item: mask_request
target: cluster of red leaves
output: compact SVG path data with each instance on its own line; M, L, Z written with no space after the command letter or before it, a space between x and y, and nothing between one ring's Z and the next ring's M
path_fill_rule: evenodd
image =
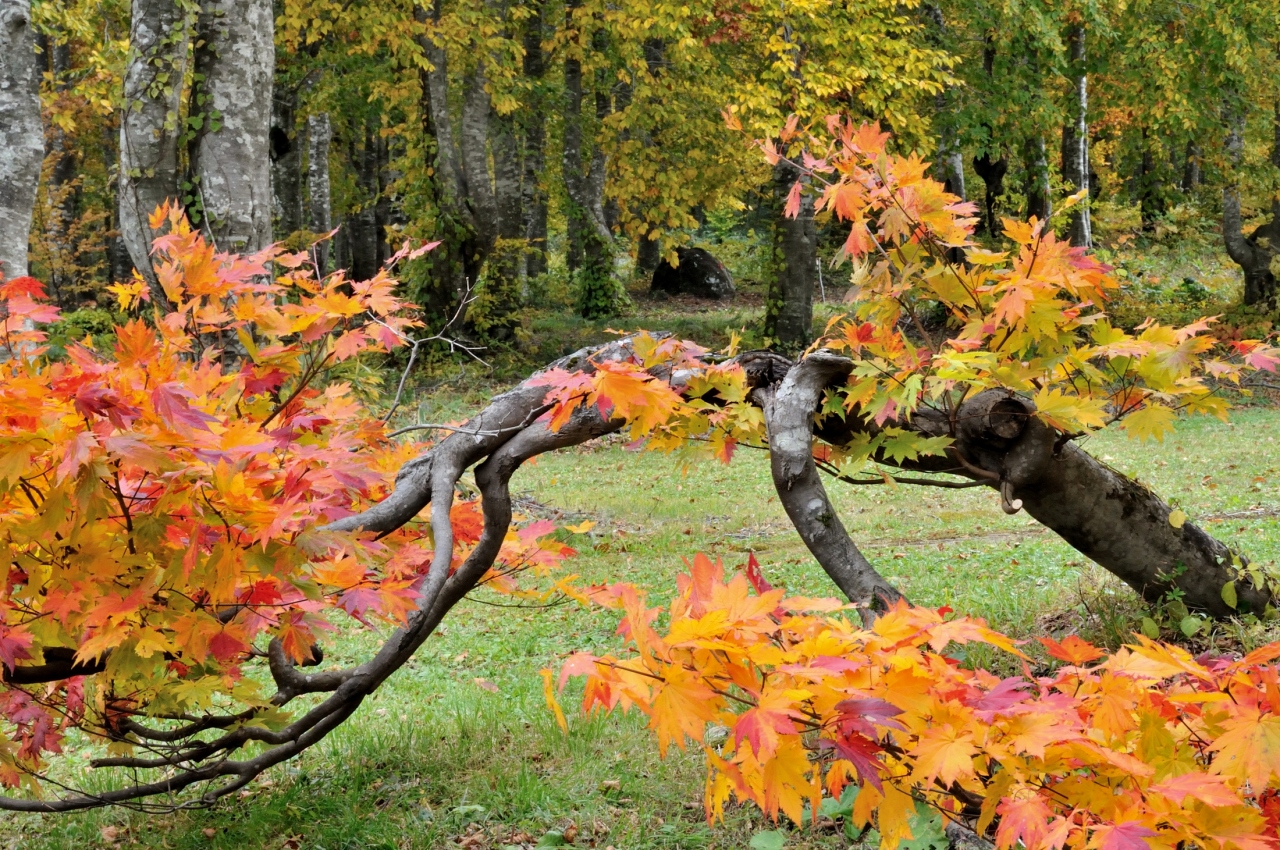
M5 362L0 363L0 535L8 551L0 603L0 660L5 675L73 650L76 663L106 665L98 674L23 689L7 681L0 688L0 714L7 722L0 744L0 782L30 782L68 724L103 733L129 713L176 718L234 705L260 707L272 696L240 669L273 636L296 662L306 661L329 610L398 622L412 609L432 552L429 530L416 524L376 542L321 529L388 493L394 473L422 447L389 441L347 384L334 380L333 366L364 351L384 351L400 344L412 322L386 268L366 282L348 281L341 273L318 280L305 258L272 248L248 259L217 253L175 208L158 210L151 226L169 231L154 244L158 277L169 305L117 327L113 351L72 344L63 359L48 358L38 324L57 318L37 281L25 277L0 286ZM502 560L509 565L563 557L560 543L542 543L545 529L511 536ZM477 503L455 506L460 559L479 536ZM123 309L138 309L149 295L143 281L114 287Z
M899 604L866 629L849 619L850 607L829 599L789 598L763 581L755 562L726 580L721 564L699 554L679 583L664 635L653 628L662 610L647 607L642 593L629 584L592 588L591 599L624 612L619 630L634 651L623 657L574 654L561 669L560 686L572 675L586 676L583 710L637 707L647 714L661 749L690 742L703 749L707 763L706 814L716 821L731 796L802 824L806 803L816 812L825 793L838 798L848 783L861 785L851 817L857 826L875 824L885 850L912 836L909 822L918 801L973 824L1002 850L1157 850L1187 847L1274 850L1280 817L1280 684L1276 664L1280 642L1238 658L1193 658L1179 648L1144 639L1109 655L1074 636L1043 644L1062 665L1048 675L1034 675L1014 641L974 619ZM1004 678L960 665L954 651L976 642L1020 658L1023 674ZM728 731L720 742L705 733L715 725Z

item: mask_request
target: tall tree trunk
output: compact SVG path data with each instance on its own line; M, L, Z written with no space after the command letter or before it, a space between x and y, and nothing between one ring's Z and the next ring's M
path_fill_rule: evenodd
M118 209L120 237L134 266L148 283L156 305L167 301L157 281L150 257L151 244L155 235L147 222L152 212L167 200L180 199L178 162L179 108L188 58L189 12L184 0L132 0L130 48L123 84L123 100L126 106L120 118L119 145Z
M49 257L48 282L51 296L64 308L70 308L78 265L77 247L73 242L71 231L75 218L78 199L76 176L78 158L69 136L59 125L53 124L46 135L45 160L48 174L45 189L44 228L45 253ZM38 40L55 93L65 93L70 88L71 47L69 41L40 36Z
M586 151L583 109L584 94L582 62L570 55L565 61L565 107L563 123L563 179L567 196L568 263L576 281L579 312L587 319L617 315L625 299L625 292L613 277L613 237L604 220L603 193L606 163L603 152L597 145ZM579 5L577 0L569 0L566 11L568 25L574 27L573 12ZM602 110L601 95L597 93L596 106L598 114Z
M496 210L488 167L488 117L491 106L485 87L483 56L468 76L460 125L461 148L454 133L450 107L448 59L445 50L425 34L418 41L429 66L420 70L421 100L420 112L424 137L428 140L429 164L432 170L432 200L437 211L437 237L443 244L426 256L427 279L420 298L429 312L441 319L452 316L463 295L476 283L496 239ZM435 0L429 12L421 7L414 10L419 23L435 26L442 15L442 0Z
M307 116L307 142L308 146L307 169L308 207L308 229L317 234L327 234L332 230L331 191L329 161L332 130L329 113L324 112ZM322 276L330 271L329 256L332 240L327 239L315 246L315 258L318 271Z
M1026 213L1027 218L1034 216L1043 221L1048 221L1052 211L1048 162L1044 137L1038 134L1025 140L1024 150Z
M485 276L486 286L490 300L486 336L503 341L510 338L519 323L519 309L522 303L521 284L521 267L526 245L523 206L517 113L494 117L492 155L494 170L494 186L499 242Z
M1086 53L1086 33L1083 23L1073 23L1068 28L1067 37L1073 98L1070 120L1064 123L1062 134L1062 174L1071 192L1090 189L1089 178L1089 146ZM1092 236L1089 199L1075 206L1069 225L1069 239L1074 246L1092 248Z
M39 94L40 77L29 0L0 0L0 282L27 275L29 239L44 151Z
M355 138L348 139L348 157L356 173L358 187L362 196L358 211L348 219L347 228L351 250L351 260L347 271L353 280L367 280L375 275L378 267L377 246L378 239L375 209L377 186L377 158L373 140L372 128L366 123L362 145L357 145Z
M954 110L951 102L954 96L953 90L940 91L935 97L936 124L938 129L938 147L933 169L936 178L943 183L946 191L963 200L967 200L965 185L964 160L954 119ZM922 5L922 11L930 25L931 43L940 49L945 49L946 22L940 7L932 3Z
M193 148L192 169L196 177L202 224L219 250L252 254L271 242L273 201L271 186L269 130L271 126L274 59L272 0L202 0L198 22L190 114L201 122Z
M1201 150L1195 142L1188 140L1186 147L1181 185L1182 192L1191 192L1201 184Z
M1140 209L1141 220L1143 227L1149 229L1154 226L1155 221L1164 211L1164 190L1162 177L1153 148L1154 143L1148 128L1143 127L1141 131L1141 141L1142 147L1136 183Z
M1280 252L1280 196L1273 195L1271 205L1272 221L1259 227L1249 237L1243 234L1238 169L1243 159L1245 116L1242 104L1228 103L1226 108L1227 124L1226 152L1233 171L1224 187L1223 208L1223 235L1228 254L1242 269L1244 276L1244 303L1270 310L1277 306L1277 278L1272 268L1274 260ZM1280 168L1280 102L1275 105L1271 162Z
M547 269L547 209L546 190L542 182L546 164L545 143L545 122L542 110L546 108L542 86L546 68L542 45L544 25L544 0L536 0L531 7L531 14L525 23L523 73L534 91L526 102L522 118L524 123L522 196L523 232L527 243L523 261L525 278L533 278L545 273Z
M280 235L284 237L303 228L302 201L301 146L297 131L297 119L298 91L293 88L276 88L273 98L272 125L270 131L270 144L272 167L272 181L275 203L275 215Z
M817 242L813 195L807 191L802 194L798 215L793 218L782 214L788 196L797 180L807 184L808 178L786 160L780 160L773 170L773 191L777 212L775 237L777 246L778 265L766 303L765 334L783 349L798 350L808 345L812 336L813 302L817 264Z

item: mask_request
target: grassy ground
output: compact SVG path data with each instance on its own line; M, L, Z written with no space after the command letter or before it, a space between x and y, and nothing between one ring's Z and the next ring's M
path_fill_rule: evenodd
M696 756L678 753L661 762L640 717L574 718L568 735L560 734L544 705L537 671L571 650L615 647L612 615L569 606L532 610L495 607L496 596L464 601L437 636L328 741L212 810L146 817L116 810L67 817L9 816L0 822L0 847L38 849L91 847L200 848L398 848L554 846L568 833L579 848L743 848L763 825L754 811L736 807L725 825L710 830L701 819L701 767ZM764 456L743 452L730 467L701 466L684 475L671 457L627 451L614 441L548 456L519 472L513 483L531 514L597 520L591 532L574 540L581 554L565 566L588 581L627 579L649 589L655 603L670 597L683 555L711 551L733 565L756 551L770 579L799 594L830 593L831 588L796 539L772 493ZM853 536L915 602L979 614L1016 636L1077 631L1112 645L1129 635L1142 611L1130 592L1021 515L1006 517L989 491L835 487L832 492ZM1230 424L1193 420L1163 446L1138 446L1113 435L1092 439L1090 450L1168 495L1212 532L1272 567L1280 555L1280 454L1275 443L1280 411L1252 410L1239 413ZM368 653L378 636L344 624L328 655L333 664L348 663ZM796 850L846 846L834 831L790 832L787 846ZM1220 626L1210 638L1255 643L1268 637L1260 627Z

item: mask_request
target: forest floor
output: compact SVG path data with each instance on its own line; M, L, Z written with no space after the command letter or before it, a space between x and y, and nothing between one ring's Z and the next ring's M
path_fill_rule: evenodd
M460 604L417 655L326 741L212 809L149 816L117 809L69 816L0 815L1 850L72 848L359 850L462 847L477 850L565 846L643 850L779 846L756 809L732 805L726 823L708 828L702 810L703 767L699 752L673 752L662 761L642 715L580 716L572 683L564 696L570 731L562 734L544 701L539 673L574 650L617 651L616 614L572 604L513 610L510 599L482 589ZM1114 648L1146 624L1199 650L1248 648L1280 636L1275 625L1191 622L1187 639L1177 602L1152 612L1127 588L1024 515L1005 516L991 491L880 486L856 488L832 483L831 494L851 534L876 566L918 604L980 616L1013 637L1077 635ZM729 466L704 463L684 471L672 456L630 451L614 438L539 458L519 471L511 484L524 517L596 525L569 540L579 553L560 567L585 582L630 581L646 590L654 606L668 602L685 558L706 551L733 568L754 552L769 580L798 595L832 595L834 590L795 535L772 491L765 455L742 450ZM1091 437L1085 446L1095 455L1160 492L1218 537L1273 570L1280 556L1280 409L1257 405L1234 412L1229 423L1191 419L1162 444L1137 444L1116 433ZM403 414L403 422L459 420L525 369L602 338L606 324L574 320L552 299L527 327L523 355L492 371L474 365L429 373ZM1114 259L1132 283L1119 309L1212 313L1236 297L1220 259L1191 257L1160 244L1132 247ZM740 300L727 306L686 300L651 301L637 288L635 313L612 325L673 331L715 346L759 320L761 292L747 279ZM326 665L346 665L366 657L382 635L344 619L325 641ZM820 822L816 829L782 828L787 849L846 848L848 839ZM973 654L966 661L1014 672L1013 658ZM90 752L80 744L68 756L70 774L77 774ZM108 779L74 776L91 786ZM1026 649L1040 663L1037 643Z

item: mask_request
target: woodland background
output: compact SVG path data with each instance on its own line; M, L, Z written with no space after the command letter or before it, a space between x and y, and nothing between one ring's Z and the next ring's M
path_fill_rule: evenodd
M982 206L981 236L998 241L1001 216L1046 218L1055 199L1087 187L1091 205L1059 226L1077 244L1119 252L1146 301L1180 303L1212 300L1266 310L1275 303L1274 192L1280 178L1280 67L1271 0L1091 2L799 2L779 5L734 3L314 2L148 0L81 3L35 1L45 153L31 241L31 272L48 283L73 332L109 330L103 287L147 265L146 215L165 197L177 197L222 249L254 251L275 240L300 248L336 228L336 236L316 248L323 266L368 278L405 238L442 240L443 248L401 272L406 294L438 327L470 292L464 326L473 340L518 351L546 338L532 332L540 312L607 319L627 311L628 292L681 244L704 244L723 259L745 290L749 314L738 321L765 342L793 348L809 341L813 300L838 300L848 278L829 267L844 234L805 203L794 221L779 215L797 173L784 162L770 168L746 142L777 137L789 114L808 124L835 112L884 123L900 151L918 150L951 191ZM1182 261L1151 265L1150 244ZM744 130L726 127L726 111Z

